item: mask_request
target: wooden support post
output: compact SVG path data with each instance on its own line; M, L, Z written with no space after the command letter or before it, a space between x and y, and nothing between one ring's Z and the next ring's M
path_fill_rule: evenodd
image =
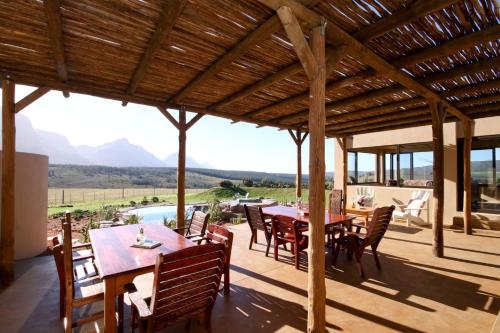
M343 164L343 182L342 186L344 198L343 205L343 212L345 212L347 207L347 193L348 173L348 160L347 141L347 137L343 137L341 142L342 144Z
M472 234L472 216L471 212L472 208L471 181L471 156L472 134L472 121L463 121L464 136L463 157L464 168L463 166L463 186L464 190L463 197L463 210L464 230L465 234Z
M432 249L434 256L441 257L444 255L443 250L444 245L443 236L443 222L444 200L444 157L443 134L443 124L445 116L443 105L435 100L430 100L429 105L431 110L432 120L433 146L433 179L434 187L433 191L434 209L433 238Z
M179 145L178 158L177 181L177 228L184 228L185 208L185 175L186 153L186 111L183 109L179 111L179 122L178 120L179 128Z
M308 276L308 332L325 332L325 304L326 300L325 279L325 251L324 247L325 237L324 223L325 209L325 155L325 78L326 74L325 61L325 24L312 29L311 40L311 49L318 67L315 76L310 82L309 115L310 148L309 169L309 193L310 223L309 227L310 237L308 252L308 261L309 265Z
M2 82L2 161L1 193L2 197L1 203L0 228L0 279L3 285L8 286L14 279L14 252L15 230L15 82L9 79L4 79Z
M303 136L301 131L297 129L296 133L289 129L288 131L296 145L297 153L297 166L296 183L295 181L296 189L296 199L302 196L302 153L301 149L302 145L306 138L308 134L308 132L306 132Z

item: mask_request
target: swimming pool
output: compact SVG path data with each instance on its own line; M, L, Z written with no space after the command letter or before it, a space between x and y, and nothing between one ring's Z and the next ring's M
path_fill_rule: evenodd
M127 212L130 214L134 214L142 217L141 222L150 222L163 221L164 218L171 220L176 218L177 206L173 205L160 206L141 208L134 209ZM192 206L186 204L185 208L187 212L192 208Z

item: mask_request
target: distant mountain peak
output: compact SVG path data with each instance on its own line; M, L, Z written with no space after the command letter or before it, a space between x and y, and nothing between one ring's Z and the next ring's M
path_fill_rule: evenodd
M120 138L104 144L96 146L92 146L84 145L74 147L65 136L57 133L34 129L28 117L20 114L16 115L17 121L16 145L18 151L48 155L50 164L98 165L116 167L177 167L177 153L169 155L165 160L161 160L151 153L139 145L133 144L126 138ZM190 168L204 168L211 167L200 163L190 157L186 157L186 166Z

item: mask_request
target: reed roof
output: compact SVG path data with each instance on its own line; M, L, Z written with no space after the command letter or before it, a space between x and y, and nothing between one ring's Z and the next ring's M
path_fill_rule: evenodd
M275 13L257 0L171 0L167 1L115 0L104 1L86 0L0 1L0 73L11 77L19 83L161 107L184 107L188 111L210 114L235 120L292 129L307 128L308 80ZM500 115L500 9L496 0L355 0L301 0L300 2L335 24L372 51L471 118ZM359 59L359 50L353 51L349 43L342 45L328 45L327 54L335 65L328 66L326 96L327 136L344 136L387 129L429 124L431 120L426 98L396 81L387 73L375 71ZM447 120L457 120L450 113Z

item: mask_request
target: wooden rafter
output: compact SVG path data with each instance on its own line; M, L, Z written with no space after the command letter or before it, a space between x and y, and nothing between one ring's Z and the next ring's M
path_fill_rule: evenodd
M419 18L449 6L459 0L435 0L431 1L427 0L418 0L412 4L390 15L385 17L354 34L353 37L363 42L378 37L402 25L407 24Z
M186 126L186 130L188 130L201 119L204 115L205 114L199 113L193 117L189 122L187 122Z
M431 12L439 10L457 1L458 0L444 0L434 1L420 0L409 7L385 17L354 34L355 38L364 43L368 42L372 39L382 34L392 30L410 21L426 15ZM367 78L375 76L376 72L370 69L351 77L342 79L329 84L326 89L327 94L351 85L361 82ZM282 75L272 79L273 75L249 87L244 89L245 93L243 94L236 93L233 97L218 103L217 106L228 104L234 101L247 96L254 92L258 91L286 77ZM246 113L249 116L255 116L273 111L300 101L305 101L308 97L307 92L275 104L268 107ZM295 72L288 73L281 73L284 74L293 75Z
M254 93L262 90L269 86L273 85L275 83L285 79L303 71L302 63L296 62L255 83L250 85L218 102L209 107L211 109L216 109L242 99ZM348 53L348 45L339 45L341 46L327 48L326 53L326 68L327 74L331 72L342 58Z
M157 52L161 47L164 40L171 32L178 17L182 12L188 0L173 0L165 3L159 21L150 41L137 67L136 68L127 88L127 94L130 95L134 94L138 85L145 75L151 64Z
M158 107L158 109L165 117L171 124L179 130L180 128L180 124L170 113L167 109L160 107Z
M59 80L65 84L68 80L68 70L66 60L63 36L61 12L60 7L60 0L47 0L43 1L44 9L47 21L47 28L49 37L49 41L52 49L56 66L56 70ZM69 93L63 89L63 93L65 97L69 97Z
M426 49L394 62L395 66L391 65L373 52L364 46L358 41L330 21L327 31L327 37L331 43L345 43L352 42L352 44L357 50L360 60L386 76L408 88L427 98L440 100L449 111L462 118L467 118L460 111L446 101L441 100L434 92L413 79L394 66L401 67L407 66L412 62L418 62L425 58L426 59L437 57L444 53L447 54L473 46L484 41L493 40L498 38L500 30L498 26L483 30L470 34L465 37L460 37L431 49ZM285 4L293 9L303 21L312 26L317 24L320 18L318 14L304 7L292 0L258 0L270 7L275 8ZM297 101L297 97L293 97L293 102Z
M38 99L43 96L51 90L50 88L44 87L40 87L35 90L26 96L15 104L15 112L18 113Z
M179 103L200 86L218 73L225 69L233 62L242 55L246 53L250 49L272 34L278 32L281 28L281 22L276 14L269 19L235 45L235 46L210 66L191 81L176 94L171 100L171 102ZM319 2L319 0L301 0L301 3L307 6L313 6Z
M301 28L299 23L293 14L291 8L284 6L278 9L277 12L281 22L286 32L294 47L296 53L309 80L312 80L317 74L318 66Z

